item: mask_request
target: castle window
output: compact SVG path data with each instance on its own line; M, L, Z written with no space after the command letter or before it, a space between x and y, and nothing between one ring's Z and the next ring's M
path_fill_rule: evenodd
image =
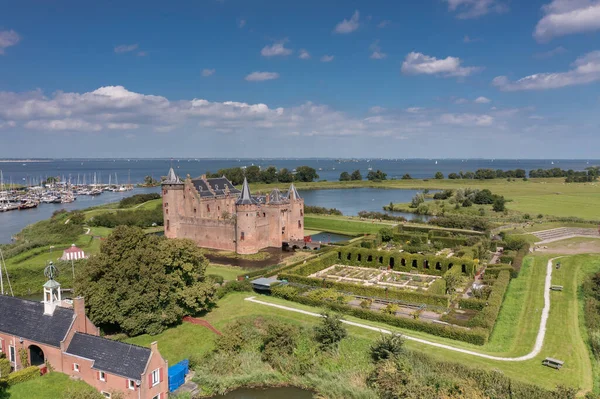
M245 237L245 232L241 232L240 241L244 241Z
M194 213L198 212L197 211L197 209L195 206L194 208Z
M168 192L168 191L166 188L164 191L163 189L163 194L167 194Z
M169 231L170 227L170 222L168 219L166 225L166 230Z
M166 214L170 213L169 212L169 209L166 209Z
M263 213L263 217L266 217L266 213L264 211Z
M298 228L301 228L302 226L301 221L298 221Z
M218 211L220 211L220 206L218 206Z
M165 207L168 207L168 202L166 202L165 205Z
M207 204L207 211L210 212L210 205Z
M303 216L303 211L301 208L300 213L300 215Z

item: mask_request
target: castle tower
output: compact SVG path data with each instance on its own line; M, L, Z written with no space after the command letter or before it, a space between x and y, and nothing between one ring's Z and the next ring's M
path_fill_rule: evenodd
M252 198L248 184L247 179L244 178L242 193L236 203L236 252L240 254L250 254L257 253L260 248L260 242L257 232L256 225L256 221L259 205L256 200Z
M288 228L287 238L289 241L304 240L304 201L299 194L293 183L292 183L288 192L288 197L290 209L288 213L287 224Z
M48 280L43 286L44 290L44 315L53 315L55 308L60 304L61 300L61 295L60 284L53 279L59 274L56 268L51 261L45 269L44 273Z
M163 180L161 184L162 188L163 202L164 233L167 238L177 238L177 233L179 222L179 208L183 206L182 199L182 194L184 190L184 184L175 173L173 168L171 167L165 180Z

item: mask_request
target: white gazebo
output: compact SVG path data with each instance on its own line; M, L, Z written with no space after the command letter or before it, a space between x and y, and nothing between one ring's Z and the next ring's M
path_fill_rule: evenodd
M87 258L83 250L75 246L75 244L73 244L68 248L63 251L63 254L60 260L67 261L83 259Z

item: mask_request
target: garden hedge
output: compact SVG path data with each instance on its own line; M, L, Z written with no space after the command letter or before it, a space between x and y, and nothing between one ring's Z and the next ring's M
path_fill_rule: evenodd
M279 277L290 282L314 287L325 288L331 288L358 296L375 297L385 299L393 299L416 304L423 304L447 308L449 305L449 297L444 295L439 295L409 290L380 288L380 286L367 286L355 284L307 277L287 273L285 274L280 274Z
M343 304L333 302L321 301L309 298L299 295L292 295L289 290L284 294L279 292L279 288L275 288L271 291L273 296L279 297L306 305L320 307L325 307L334 311L366 320L388 324L396 327L410 329L427 333L441 337L453 339L478 345L482 345L486 343L488 338L488 334L486 330L480 328L468 329L441 324L422 321L420 320L394 316L366 309L358 308Z
M473 276L476 270L476 263L471 259L454 257L434 256L415 254L404 252L387 251L356 247L344 247L342 248L336 248L329 254L320 257L320 264L330 266L333 264L339 264L352 266L371 267L375 268L390 267L395 271L408 272L417 272L421 274L434 275L441 276L447 272L449 268L461 266L461 272L469 276ZM290 273L307 276L320 270L318 266L314 265L312 261L301 267L290 269ZM326 256L328 261L323 263ZM328 257L333 255L333 259ZM331 264L328 260L332 260Z
M40 376L40 371L39 367L35 366L31 366L12 373L8 375L7 380L9 386L13 385L34 379Z
M501 270L499 273L487 301L487 305L470 321L470 327L481 327L487 329L490 334L494 326L504 299L504 297L510 281L510 272L507 270Z
M437 228L430 226L415 226L399 225L399 231L414 232L427 232L425 233L434 232L448 232L460 235L479 236L483 236L483 232L468 230L448 228Z
M468 309L472 310L481 311L486 305L486 301L482 299L470 298L460 298L459 301L459 305L460 309Z

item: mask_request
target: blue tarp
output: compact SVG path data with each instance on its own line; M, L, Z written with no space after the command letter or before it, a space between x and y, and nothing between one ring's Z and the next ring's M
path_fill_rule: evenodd
M168 373L169 391L172 392L178 388L185 383L185 377L189 371L189 360L186 359L168 368Z

